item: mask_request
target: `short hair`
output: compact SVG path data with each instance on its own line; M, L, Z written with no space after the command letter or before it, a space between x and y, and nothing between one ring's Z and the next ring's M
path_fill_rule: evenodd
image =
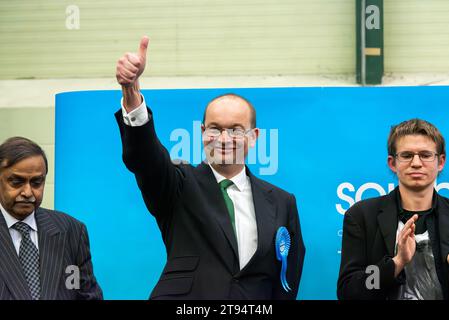
M399 138L409 135L422 135L428 137L435 142L437 149L437 153L440 155L446 154L445 149L445 141L442 135L438 129L433 125L427 121L415 118L407 121L402 122L396 126L392 126L391 129L388 140L388 154L395 157L396 151L396 143Z
M208 108L210 104L211 104L215 101L224 97L231 97L243 100L248 106L250 109L250 122L251 128L256 128L256 111L254 107L250 101L242 96L239 95L234 93L227 93L218 96L209 101L209 102L206 107L203 114L203 124L205 124L206 114Z
M42 156L44 160L46 169L46 175L48 172L48 163L47 158L44 151L39 145L32 141L26 138L22 137L12 137L4 141L0 146L0 170L8 168L25 159L35 156Z

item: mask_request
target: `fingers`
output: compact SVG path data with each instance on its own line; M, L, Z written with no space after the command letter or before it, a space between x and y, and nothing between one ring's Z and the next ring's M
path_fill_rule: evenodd
M415 214L407 221L399 236L399 240L401 243L405 243L407 241L408 237L411 237L413 239L415 238L415 234L416 226L415 222L417 221L419 215Z
M136 77L136 73L131 71L130 70L125 68L121 68L119 71L120 74L128 78L133 79Z
M400 235L400 239L399 239L402 245L403 244L407 241L407 240L410 235L411 235L412 231L412 229L410 228L406 228L408 229L403 229Z
M123 72L117 71L116 76L118 83L123 86L128 86L132 84L133 84L135 77L129 77L122 73Z
M404 228L408 228L418 220L418 215L416 214L412 216L406 223L404 227Z
M122 85L128 85L135 81L138 75L140 63L140 59L136 55L131 53L127 53L121 58L119 60L117 64L116 73L117 81Z
M404 228L402 229L400 238L404 238L401 236L405 234L405 233L409 233L413 231L413 236L415 231L416 226L415 223L418 219L418 215L416 214L415 214L408 220L404 226Z
M410 226L412 236L414 237L416 228L416 224L412 224L411 227Z
M126 59L125 60L124 58L122 64L123 68L132 73L138 74L136 73L139 71L138 64L139 66L139 61L137 60L136 62L136 57L130 54L125 55Z
M117 69L136 74L140 71L140 69L144 63L138 55L133 53L126 53L124 56L119 59L117 65Z
M134 67L138 69L139 69L142 64L142 61L138 55L133 53L126 53L125 56L126 60L124 61L127 62L133 66Z
M149 38L147 36L143 36L140 42L140 45L138 51L139 56L145 61L146 60L147 50L149 42Z

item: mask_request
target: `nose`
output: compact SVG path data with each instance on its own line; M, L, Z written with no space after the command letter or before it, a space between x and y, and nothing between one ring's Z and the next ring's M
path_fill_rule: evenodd
M411 164L412 167L420 167L422 166L422 162L418 154L415 154L413 157Z
M21 195L26 198L29 198L33 196L32 189L29 183L25 183L21 191Z
M218 142L225 143L229 141L232 141L233 140L229 135L228 131L227 130L223 130L220 135L218 140L220 141Z

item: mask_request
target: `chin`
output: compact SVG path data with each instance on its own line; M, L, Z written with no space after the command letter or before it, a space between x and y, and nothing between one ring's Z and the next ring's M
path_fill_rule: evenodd
M26 218L30 215L31 215L34 210L30 211L14 211L10 213L17 219L20 220L22 220Z
M20 209L12 210L12 214L15 214L13 215L23 218L21 219L25 218L31 214L35 211L35 207L33 205L32 207L24 209Z
M422 191L429 188L429 187L433 185L434 184L430 184L422 182L413 182L405 184L406 187L413 190L418 191Z

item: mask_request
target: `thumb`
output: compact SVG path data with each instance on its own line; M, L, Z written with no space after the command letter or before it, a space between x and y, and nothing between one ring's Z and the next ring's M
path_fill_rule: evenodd
M138 55L145 60L146 60L147 50L148 45L149 41L149 39L147 36L143 36L140 42L139 50L138 51Z

